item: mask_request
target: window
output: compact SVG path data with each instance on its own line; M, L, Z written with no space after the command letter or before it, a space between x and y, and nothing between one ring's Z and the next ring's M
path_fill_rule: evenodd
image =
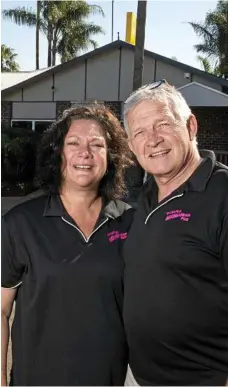
M11 125L14 128L19 128L23 129L32 130L32 121L16 121L12 120Z
M35 131L39 133L43 133L49 126L53 121L54 120L11 120L11 126L14 128L18 128L31 130Z
M39 133L42 133L50 126L51 122L49 121L35 121L35 128L34 130Z

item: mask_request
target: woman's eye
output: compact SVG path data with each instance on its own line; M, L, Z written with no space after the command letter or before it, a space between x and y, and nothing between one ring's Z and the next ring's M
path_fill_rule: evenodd
M70 141L72 142L67 143L67 145L77 146L78 144L78 142L74 141Z
M103 147L103 144L99 143L92 143L91 145L92 147L96 147L100 148Z

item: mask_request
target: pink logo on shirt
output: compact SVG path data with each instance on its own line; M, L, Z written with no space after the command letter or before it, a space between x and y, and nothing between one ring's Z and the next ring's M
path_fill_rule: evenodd
M113 231L107 234L107 235L109 239L109 240L111 243L118 239L119 239L123 240L127 238L128 234L127 232L123 233L119 231Z
M181 210L171 210L173 211L166 212L166 216L165 221L167 221L178 218L183 221L188 222L191 217L191 215L190 213L186 213Z

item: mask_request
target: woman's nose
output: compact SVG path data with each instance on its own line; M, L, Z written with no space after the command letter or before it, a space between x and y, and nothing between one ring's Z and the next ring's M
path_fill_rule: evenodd
M90 148L88 144L81 144L79 148L78 147L78 152L79 156L84 157L89 157L91 154Z

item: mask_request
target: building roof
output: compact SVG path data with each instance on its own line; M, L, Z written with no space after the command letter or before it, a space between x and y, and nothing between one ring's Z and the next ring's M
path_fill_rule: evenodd
M61 72L67 69L71 68L80 63L88 59L108 52L114 49L118 49L125 48L129 49L133 51L135 48L135 46L120 40L118 40L98 48L62 64L46 69L41 70L37 70L37 72L30 72L31 76L19 79L19 83L8 84L8 87L6 87L2 90L2 94L4 95L35 82L53 74ZM228 81L222 78L215 76L193 67L188 65L152 52L145 49L144 55L168 64L181 69L185 72L198 75L206 79L216 83L224 86L228 86ZM11 75L14 73L10 73Z
M195 86L194 85L206 90L208 90L216 94L222 95L224 97L228 98L228 94L226 94L218 90L214 89L210 87L194 81L186 85L180 87L177 89L181 91L187 88L191 88Z
M190 83L179 88L178 89L186 100L189 106L193 107L194 106L198 106L202 107L203 106L228 106L228 95L220 91L194 81L194 82Z
M22 72L24 71L16 72L2 72L1 75L1 89L4 90L21 83L27 80L44 72L50 70L50 68L43 68L45 69L41 69L33 71L28 71Z

